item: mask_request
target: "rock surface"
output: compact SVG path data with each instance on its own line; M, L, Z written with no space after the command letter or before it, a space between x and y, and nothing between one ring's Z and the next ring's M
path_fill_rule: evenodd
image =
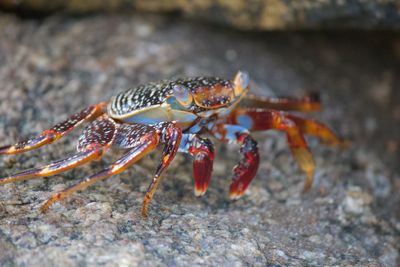
M230 171L239 157L235 146L218 145L214 174L208 193L200 200L194 196L189 159L179 155L167 173L152 203L149 220L139 217L142 199L159 158L159 150L117 177L101 182L53 206L47 214L41 214L36 210L51 194L104 167L121 154L117 151L99 161L61 175L0 186L0 266L156 266L288 266L319 266L323 265L360 266L399 266L400 222L399 198L400 178L395 162L399 161L399 89L399 79L400 37L391 35L349 34L243 34L155 16L123 16L75 18L53 17L40 21L22 20L6 15L0 15L0 145L11 143L19 138L36 134L86 105L104 100L131 85L175 76L212 75L231 77L239 68L248 70L257 85L253 93L301 96L307 88L321 92L325 107L323 112L311 116L319 119L353 141L352 147L346 151L324 147L310 137L310 143L317 165L314 186L308 194L301 194L303 177L289 153L284 135L274 132L257 134L262 160L259 172L243 199L232 203L227 200ZM56 144L22 155L0 157L0 177L72 154L81 128Z
M285 0L217 0L129 0L96 0L86 1L64 0L26 0L22 1L6 0L0 0L0 8L21 12L27 15L42 14L63 11L76 14L99 12L113 12L118 11L131 12L135 10L142 12L179 13L192 18L214 22L223 25L227 25L246 30L307 29L388 29L400 29L400 2L396 0L386 0L382 1L370 0L317 0L293 0L289 1Z

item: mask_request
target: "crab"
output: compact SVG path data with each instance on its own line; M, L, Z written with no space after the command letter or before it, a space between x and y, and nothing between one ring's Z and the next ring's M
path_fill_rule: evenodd
M301 98L275 97L262 97L248 93L250 85L249 74L240 70L231 81L215 77L198 77L163 81L141 85L118 94L108 101L89 106L33 138L0 148L0 154L14 154L26 152L54 142L66 135L80 124L90 121L79 138L77 146L77 153L42 167L26 170L0 179L0 185L40 177L52 176L101 158L112 147L125 150L125 154L109 166L102 170L51 196L40 208L40 212L46 212L52 204L99 181L120 173L154 150L160 143L164 146L160 162L144 198L141 213L145 218L148 214L149 205L164 173L178 152L189 154L193 160L194 193L197 197L205 194L212 174L215 153L212 141L207 136L226 143L232 143L240 145L241 160L234 168L229 193L230 198L235 200L242 196L257 173L260 161L257 143L250 134L250 131L277 130L285 133L291 151L299 167L305 174L304 191L309 190L312 185L315 163L303 135L310 135L319 138L323 143L331 145L341 145L342 141L326 126L314 120L301 118L287 111L295 111L310 112L320 110L321 104L318 97L312 95Z

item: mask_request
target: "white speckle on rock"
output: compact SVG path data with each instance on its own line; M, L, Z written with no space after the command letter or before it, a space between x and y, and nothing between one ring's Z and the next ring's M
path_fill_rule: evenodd
M288 260L288 256L286 255L284 251L278 249L274 249L273 252L274 256L275 254L276 256L281 258L285 260L286 261Z
M385 171L379 170L382 168L374 168L371 166L367 166L366 173L366 177L368 181L371 185L373 192L376 197L382 197L380 198L388 197L391 191L390 192L391 188L390 180L388 176L384 175Z
M85 226L86 225L90 225L94 223L111 217L112 208L108 202L101 203L95 202L91 202L84 206L85 207L80 207L74 212L73 217L77 220L83 220Z
M360 190L362 189L358 187L352 187L347 191L346 196L344 203L345 211L354 214L362 214L365 208L369 207L368 206L372 201L372 196L366 192Z
M303 251L300 256L301 258L310 261L319 261L327 256L325 254L321 252L307 251Z

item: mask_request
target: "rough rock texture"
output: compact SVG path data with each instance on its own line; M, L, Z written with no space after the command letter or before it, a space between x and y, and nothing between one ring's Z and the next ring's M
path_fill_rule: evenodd
M208 21L216 22L222 25L227 25L242 29L274 30L279 29L313 29L330 28L341 29L345 28L360 29L400 29L400 2L396 0L385 0L381 1L371 0L289 0L233 0L128 0L95 0L87 1L65 0L25 0L21 1L9 0L0 0L0 8L7 10L20 11L27 15L33 15L38 12L40 14L62 11L77 14L96 12L109 12L120 11L129 12L134 10L156 12L181 13L186 16Z
M142 199L160 155L156 152L122 174L100 183L53 206L47 214L39 214L37 209L51 194L104 167L121 154L117 151L99 161L61 175L0 186L0 266L137 266L198 266L253 266L313 266L330 265L353 266L399 266L400 222L400 176L395 164L399 159L399 79L400 37L391 35L351 34L242 34L162 17L102 17L72 18L54 17L41 21L22 20L6 15L0 15L0 146L13 142L20 136L34 135L84 106L106 99L117 92L135 84L174 76L211 75L231 77L237 69L247 69L257 85L252 91L260 94L303 95L306 88L321 92L325 107L322 113L311 115L325 122L342 135L354 140L352 147L344 151L323 147L310 137L310 145L318 165L312 190L306 194L301 193L303 177L290 155L284 135L274 132L257 134L262 160L259 172L243 199L231 204L227 198L230 170L238 159L237 146L218 145L214 174L208 193L201 199L194 198L190 159L179 155L163 181L152 204L149 219L145 220L139 216ZM55 144L23 155L0 157L0 177L63 157L74 152L78 131Z

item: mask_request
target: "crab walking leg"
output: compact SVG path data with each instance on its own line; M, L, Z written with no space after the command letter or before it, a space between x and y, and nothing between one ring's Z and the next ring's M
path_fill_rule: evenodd
M266 130L273 129L283 131L286 133L290 149L301 170L306 174L306 179L304 185L304 191L309 190L312 184L315 167L315 163L309 149L300 127L285 113L284 112L262 109L254 109L236 108L230 115L227 120L231 123L240 125L252 131ZM322 136L318 135L318 137L323 138Z
M345 146L348 144L339 138L334 132L325 125L313 119L305 119L288 113L264 109L244 108L239 108L232 112L232 113L228 120L243 126L252 131L275 129L270 127L273 120L283 120L281 121L289 120L295 123L296 125L302 133L316 137L321 140L324 144L333 145Z
M55 161L48 165L40 168L35 168L28 170L0 179L0 185L20 181L30 179L37 177L45 177L55 175L62 172L75 168L86 163L90 161L99 159L104 153L106 149L105 147L97 146L93 146L93 147L85 151L78 153L67 158L61 160Z
M194 134L183 134L181 144L178 152L189 153L193 158L193 176L195 184L194 192L196 196L201 196L205 194L210 180L213 168L213 163L215 155L214 152L214 147L211 141L205 138L201 138Z
M146 134L141 138L141 142L139 143L113 164L101 171L79 182L64 190L57 193L51 197L41 206L40 211L45 213L52 204L65 198L78 190L82 190L93 184L97 182L105 179L109 177L120 173L143 157L155 149L159 141L158 133L156 132Z
M104 113L104 108L107 103L101 102L101 103L94 105L88 107L73 115L66 120L62 122L57 124L50 129L44 131L38 136L27 140L21 141L13 145L3 146L5 147L0 147L0 154L17 154L36 149L44 145L49 144L54 142L65 135L84 121L93 119L99 116Z
M321 110L321 104L320 100L319 95L314 93L301 98L285 97L270 97L258 96L250 94L246 95L240 104L240 105L245 107L260 108L280 110L293 111L312 112Z
M54 175L77 167L90 161L99 159L111 145L116 131L116 126L113 120L106 116L102 116L87 126L79 139L78 149L78 153L67 158L55 161L46 166L39 168L35 168L18 173L5 178L0 179L0 185L13 182L25 180L37 177L45 177Z
M229 194L230 198L236 200L242 196L257 172L260 160L258 151L257 142L252 138L247 129L239 125L219 124L211 126L210 132L218 139L224 142L241 144L240 151L242 158L239 162L233 169L233 173L232 182L230 186L230 192Z
M166 123L161 123L159 129L162 129L161 138L162 142L165 144L161 158L161 162L156 171L156 173L148 189L144 198L141 212L143 217L148 217L148 208L151 201L157 188L157 187L161 180L161 176L170 164L174 158L179 148L182 136L182 132L181 127L177 126L175 122L168 122Z
M299 127L300 131L308 135L314 136L320 139L323 143L328 145L345 147L349 144L347 142L340 139L333 131L323 124L317 121L310 119L306 119L290 114L286 114L286 117L292 121Z

